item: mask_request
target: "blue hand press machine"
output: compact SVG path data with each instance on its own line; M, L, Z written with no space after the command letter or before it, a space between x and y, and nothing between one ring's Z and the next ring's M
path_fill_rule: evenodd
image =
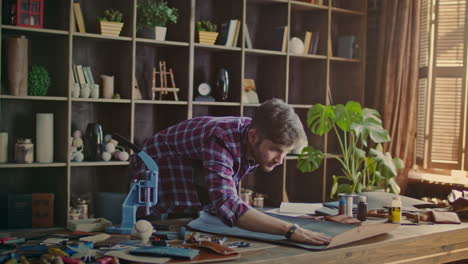
M156 205L158 201L158 168L154 160L150 156L135 145L116 133L111 133L113 138L119 141L122 145L126 145L133 150L144 163L146 165L147 169L145 173L145 179L139 180L133 183L127 196L122 205L122 222L120 226L113 226L105 228L107 233L131 234L136 220L136 215L138 207L142 206L146 206L146 215L150 215L150 208Z

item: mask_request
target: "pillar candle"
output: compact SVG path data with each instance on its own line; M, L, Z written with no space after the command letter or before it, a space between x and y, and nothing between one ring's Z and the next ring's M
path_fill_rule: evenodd
M54 136L53 134L54 130L53 123L53 113L37 113L36 116L36 161L46 163L53 162L53 140Z
M8 133L6 132L0 132L0 163L4 163L8 162Z

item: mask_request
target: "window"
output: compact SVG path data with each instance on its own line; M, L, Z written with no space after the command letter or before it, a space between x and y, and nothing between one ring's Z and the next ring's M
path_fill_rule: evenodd
M418 95L417 135L416 150L416 160L418 165L427 168L458 170L468 170L468 163L466 150L467 140L467 84L466 80L467 72L467 48L468 32L465 26L467 18L466 10L467 0L421 0L421 8L419 70Z

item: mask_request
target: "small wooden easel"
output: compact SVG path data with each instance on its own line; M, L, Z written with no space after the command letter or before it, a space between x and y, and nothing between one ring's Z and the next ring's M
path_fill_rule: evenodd
M153 70L152 83L152 100L155 100L156 94L156 92L159 92L159 100L162 100L162 95L164 95L168 93L169 92L173 92L175 100L178 101L178 96L177 94L180 88L176 88L173 72L171 68L170 68L168 73L166 70L166 62L164 61L160 61L159 64L159 71L157 71L155 67ZM167 75L170 75L171 83L171 87L167 87ZM156 85L158 84L157 77L159 74L159 87Z

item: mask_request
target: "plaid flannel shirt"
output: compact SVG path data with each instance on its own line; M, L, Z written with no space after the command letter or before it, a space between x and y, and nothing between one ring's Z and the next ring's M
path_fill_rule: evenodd
M152 208L153 213L194 213L203 209L197 195L194 183L192 167L194 161L201 161L203 168L203 175L209 195L210 203L204 209L216 213L224 223L230 226L235 225L238 218L246 212L250 207L238 197L238 184L244 176L251 173L258 165L248 160L246 156L247 140L247 132L250 126L251 119L247 117L197 117L192 119L183 121L158 133L144 143L143 150L154 159L159 168L158 204ZM146 168L141 160L135 154L132 160L135 172L135 178L141 178Z

